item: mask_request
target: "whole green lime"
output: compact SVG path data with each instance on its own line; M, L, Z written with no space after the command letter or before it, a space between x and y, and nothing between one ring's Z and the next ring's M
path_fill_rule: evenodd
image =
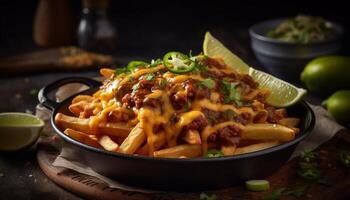
M350 89L350 57L340 56L325 56L314 59L308 63L301 74L301 80L306 86L309 90L316 93L328 95L333 93L338 90L345 90Z
M336 92L327 99L323 104L335 119L340 120L338 121L343 122L349 124L350 122L350 90L342 90Z

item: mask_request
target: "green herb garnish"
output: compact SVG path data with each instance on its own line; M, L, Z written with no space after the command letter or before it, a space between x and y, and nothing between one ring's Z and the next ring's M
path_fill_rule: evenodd
M215 86L215 81L211 80L213 79L208 78L203 80L202 79L199 83L199 86L202 87L206 87L210 89L213 89Z
M207 156L208 158L219 157L224 156L224 154L219 150L214 149L210 149L209 151L208 149Z
M223 88L225 92L226 93L224 102L226 103L230 103L234 102L237 106L241 106L242 105L240 93L236 90L236 85L237 87L238 83L229 82L225 80L222 81L224 88Z
M132 91L133 89L132 94L132 95L136 93L135 92L139 89L139 83L138 83L134 85L133 84Z
M159 59L154 60L153 58L151 61L150 67L155 67L161 64L162 64L162 60L158 58Z
M302 169L298 171L298 175L303 178L309 180L319 180L321 177L321 171L319 169L315 168L311 168L309 169Z
M210 195L209 195L205 193L201 193L200 196L200 200L217 200L218 199L217 195L214 194Z
M115 70L115 74L118 75L123 74L128 72L128 69L125 67L121 68L116 68Z
M150 64L147 63L142 61L133 61L129 62L127 66L127 70L131 72L135 70L137 68L142 66L146 66Z
M148 81L152 80L155 76L153 73L149 73L151 74L148 74L145 76L145 80L149 80Z
M285 20L279 24L276 28L267 32L267 37L273 38L279 40L294 43L300 43L304 44L309 43L322 41L328 39L333 36L333 31L331 26L329 25L327 21L320 17L316 17L303 15L299 15L293 18Z
M236 114L233 110L229 109L227 111L226 109L223 113L223 114L225 117L226 118L230 121L233 121L236 115Z

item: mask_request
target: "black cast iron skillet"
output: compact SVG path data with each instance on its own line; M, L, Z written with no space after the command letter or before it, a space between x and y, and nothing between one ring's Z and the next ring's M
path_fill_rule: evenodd
M91 94L98 89L101 83L91 79L78 77L72 77L58 80L41 89L39 93L39 100L41 104L53 111L51 121L53 127L56 132L67 144L71 148L94 170L99 173L125 184L153 189L188 191L212 189L232 186L243 183L243 181L250 179L263 179L277 170L289 159L297 144L307 136L313 128L315 119L313 112L306 102L302 101L287 109L289 116L297 117L301 119L300 132L294 140L284 144L264 150L240 155L215 158L203 158L185 159L163 158L156 158L144 156L130 155L111 152L89 146L73 139L64 134L62 130L57 127L54 121L55 115L59 112L71 115L68 109L68 107L75 95L59 103L52 100L48 97L49 93L61 86L70 83L83 83L91 88L78 94Z

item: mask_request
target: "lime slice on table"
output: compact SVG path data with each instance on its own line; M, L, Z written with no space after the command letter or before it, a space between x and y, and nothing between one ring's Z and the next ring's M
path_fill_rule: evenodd
M268 181L266 180L250 180L245 182L246 183L246 187L248 190L255 191L264 191L269 189L270 187L270 185Z
M44 122L40 119L32 115L25 113L17 113L11 112L9 113L0 113L0 151L13 151L22 149L29 146L35 142L38 138L42 129L44 126Z
M249 66L237 56L225 47L220 41L215 38L207 31L204 41L203 46L203 50L204 54L208 56L213 57L217 56L222 58L228 66L232 66L235 70L241 73L245 73L250 75L255 80L259 83L259 88L265 88L269 89L270 93L269 97L267 98L267 102L273 106L278 107L285 107L290 106L294 104L300 100L306 94L306 90L295 86L264 72L255 69Z

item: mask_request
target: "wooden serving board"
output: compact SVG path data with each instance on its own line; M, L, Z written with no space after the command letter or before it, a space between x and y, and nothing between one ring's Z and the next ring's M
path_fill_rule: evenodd
M218 200L245 199L260 199L264 196L277 188L285 187L288 188L294 188L297 186L308 185L308 188L303 196L299 197L299 199L305 199L325 200L350 199L350 170L341 165L338 159L338 152L340 148L345 148L350 149L350 133L347 131L341 131L330 141L324 144L318 149L319 155L319 164L324 177L332 184L327 186L318 183L305 180L297 176L298 163L298 159L294 159L287 163L273 175L267 178L271 185L271 190L263 192L252 192L245 190L244 185L212 191L202 191L208 194L215 194ZM186 193L172 192L164 192L148 194L139 192L124 191L120 189L111 188L105 183L97 178L79 173L75 171L52 166L53 162L59 153L57 149L47 144L38 144L37 158L39 165L43 171L52 181L66 189L78 195L88 199L99 200L113 200L117 199L124 200L199 200L201 192ZM298 199L292 195L284 196L280 199Z

